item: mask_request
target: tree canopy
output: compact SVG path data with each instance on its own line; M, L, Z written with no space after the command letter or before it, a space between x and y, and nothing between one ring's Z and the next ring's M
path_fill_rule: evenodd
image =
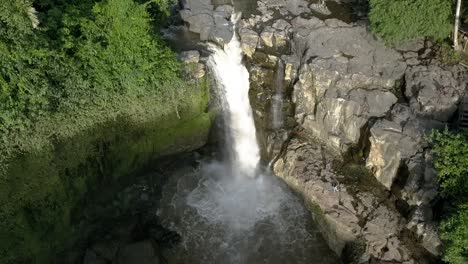
M164 83L177 81L179 77L179 65L174 54L153 31L152 17L167 15L170 0L153 0L143 4L132 0L106 0L102 1L86 0L38 0L33 2L28 0L13 0L4 2L0 7L0 94L0 141L6 142L7 135L28 128L38 117L61 111L77 109L87 104L104 103L111 94L131 93L137 95L147 91L163 94L171 93L175 86L169 86ZM157 13L148 14L150 6L152 11Z

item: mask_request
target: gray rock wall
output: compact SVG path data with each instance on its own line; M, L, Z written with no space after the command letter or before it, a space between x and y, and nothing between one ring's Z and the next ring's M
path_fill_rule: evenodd
M310 15L316 4L306 1L260 0L258 4L257 13L238 22L237 29L251 78L250 97L264 159L273 161L275 172L318 208L322 215L322 226L331 246L339 252L348 251L359 252L361 258L408 263L418 263L418 253L436 256L440 254L441 243L433 223L431 206L437 194L437 185L431 152L425 138L431 129L444 127L452 118L467 87L468 75L464 68L443 66L434 59L433 43L418 40L393 49L387 47L370 33L362 21L349 24L333 18L321 20ZM370 194L355 195L343 184L344 191L338 191L348 205L331 202L336 193L328 191L334 180L327 179L327 168L311 173L310 166L315 167L313 159L326 157L325 161L344 158L350 153L357 153L361 161L382 188L387 200L394 204L373 204L374 197ZM192 31L201 34L201 39L223 44L232 36L220 28L223 23L231 29L232 24L226 23L229 8L215 9L207 3L193 9L195 0L188 0L188 6L182 15ZM272 112L277 85L278 69L282 69L283 121L280 127L273 127ZM287 144L295 136L310 143L318 142L334 155L324 155L322 150L307 151L297 156L291 148L299 143ZM407 245L402 234L407 232L414 233L413 245ZM212 17L216 13L226 21L218 23L210 18L200 19L208 14ZM210 31L203 33L199 26L206 22ZM366 183L352 187L359 193ZM358 249L361 242L367 246L363 251Z
M431 129L444 127L454 114L467 85L468 75L462 68L442 66L433 57L432 43L423 41L416 41L394 49L385 47L384 43L375 38L362 23L348 24L336 19L322 20L306 16L307 5L298 0L294 9L282 1L259 1L259 15L241 21L239 30L247 62L250 67L252 84L251 99L256 114L257 128L262 136L266 157L278 161L274 165L275 171L308 200L318 206L321 212L328 212L328 204L322 205L324 192L311 190L307 181L302 182L296 179L301 170L292 171L292 164L284 172L286 164L297 162L280 147L290 137L300 136L309 142L319 142L335 155L345 156L349 153L360 153L363 163L383 188L384 192L403 208L388 211L390 216L400 221L395 239L400 240L402 230L412 231L417 239L414 243L424 249L428 254L436 256L440 254L441 244L432 218L431 207L437 194L437 183L430 150L425 138ZM368 245L383 238L383 233L378 232L386 223L376 223L373 230L365 235L352 235L344 225L354 222L350 219L357 214L351 210L348 218L340 211L339 216L331 221L327 215L323 231L328 234L331 247L342 249L350 241L364 241ZM291 131L290 126L275 130L268 125L270 121L268 111L274 92L273 78L278 60L285 64L286 103L291 103L292 111L285 113L285 117L296 121L297 127ZM375 251L366 251L365 255L384 261L384 254L374 247ZM394 261L411 261L410 258L394 255ZM415 254L418 250L408 247L408 255Z

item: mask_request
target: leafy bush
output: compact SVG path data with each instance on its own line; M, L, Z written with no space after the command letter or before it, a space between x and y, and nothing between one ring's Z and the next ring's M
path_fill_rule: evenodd
M454 264L464 264L468 263L468 202L459 206L458 211L447 220L444 221L441 226L442 233L442 237L446 243L446 248L443 260L449 263Z
M454 65L460 63L463 59L463 53L459 51L454 50L450 45L446 43L442 43L440 46L438 53L438 56L440 60L443 64L452 65Z
M137 92L143 90L153 90L162 89L161 85L168 81L176 79L179 68L174 53L163 45L162 41L155 40L148 34L150 30L149 17L145 5L140 5L130 0L115 0L98 3L92 8L93 18L82 20L80 28L83 33L81 37L82 42L78 44L77 56L83 64L82 66L90 72L89 76L93 81L95 86L99 89L118 92Z
M468 193L468 133L462 133L458 134L452 133L447 129L441 132L434 130L430 136L430 139L433 145L433 151L435 159L434 162L442 194L453 197L463 197L463 195Z
M455 206L448 209L445 213L448 217L441 222L441 235L445 242L445 248L444 260L450 263L457 264L468 263L468 133L466 132L457 134L450 132L447 129L441 132L437 131L433 131L430 136L430 141L433 145L434 163L440 185L440 193L447 199L448 203Z
M35 12L29 0L13 0L5 2L0 8L0 85L0 142L7 144L8 138L18 132L30 129L32 124L40 117L63 111L78 110L88 105L103 104L114 94L131 94L140 95L148 92L160 94L162 97L171 98L180 85L167 85L179 81L180 67L175 55L158 36L152 34L152 22L147 10L149 6L153 6L152 16L158 16L153 12L159 12L163 16L167 15L170 0L154 0L142 5L132 0L106 0L102 1L86 0L39 0L37 6L39 13ZM38 28L34 28L33 22L39 18L41 22ZM154 11L154 5L160 7Z
M452 30L452 0L447 0L370 0L371 9L369 17L372 29L376 34L380 36L389 44L397 44L405 41L422 37L431 37L437 40L441 40L449 37Z

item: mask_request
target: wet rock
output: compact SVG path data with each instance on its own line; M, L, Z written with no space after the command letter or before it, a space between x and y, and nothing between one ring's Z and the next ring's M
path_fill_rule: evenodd
M153 244L148 240L144 241L135 243L127 245L120 250L118 254L117 260L116 264L133 264L137 263L142 264L160 264L159 258Z
M179 58L183 63L187 64L194 63L198 63L200 59L200 55L199 51L195 50L191 50L193 51L184 51L180 53Z
M279 58L273 55L261 52L256 52L253 57L254 62L259 65L265 68L270 69L276 69L276 68Z
M284 31L275 31L274 34L274 46L276 49L280 49L286 47L289 39L287 33Z
M184 51L179 54L179 59L185 64L186 64L185 68L185 72L189 80L197 80L203 78L206 74L205 66L204 64L199 62L200 60L200 55L199 51L195 50L191 50L193 51Z
M256 65L251 67L250 72L251 89L257 89L262 90L262 88L272 87L273 77L274 79L274 73L271 69L267 69L258 65ZM262 100L263 103L266 100Z
M263 45L264 45L271 48L272 47L274 46L274 35L275 31L274 29L270 27L267 27L261 32L260 37Z
M229 42L233 36L233 26L230 20L233 9L231 6L220 6L215 9L210 0L187 0L184 4L184 9L180 11L180 13L182 20L189 24L189 31L200 34L200 40L205 41L212 41L220 45L223 45Z
M388 189L390 190L397 175L402 161L410 158L418 153L423 151L424 127L415 120L413 122L407 123L409 127L402 126L396 122L393 122L385 120L379 120L374 124L370 130L370 139L371 147L367 161L367 167L371 169L379 182Z
M467 87L468 79L468 73L463 69L456 67L450 69L446 69L436 65L430 65L428 66L418 66L409 68L405 75L406 83L405 96L409 99L412 110L419 116L445 122L451 118L456 110L459 102Z
M191 75L193 79L199 79L203 78L206 74L205 65L201 63L197 63L193 69L191 71Z
M284 76L284 80L288 83L292 83L297 77L298 72L297 72L300 65L300 61L297 57L293 55L294 56L282 56L282 60L284 61L284 67L285 71Z

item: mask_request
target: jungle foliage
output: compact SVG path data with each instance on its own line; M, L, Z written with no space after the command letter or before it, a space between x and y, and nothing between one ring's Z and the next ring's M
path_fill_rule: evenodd
M102 1L86 0L37 0L33 2L26 0L12 0L1 4L0 11L0 86L0 142L3 146L15 143L14 134L31 129L34 123L42 117L64 112L73 112L94 105L104 105L115 95L141 96L147 93L158 93L163 98L172 98L181 85L173 84L179 82L179 64L174 53L168 49L155 33L151 17L163 17L168 14L169 0L154 0L143 4L128 0L106 0ZM160 8L152 8L152 15L146 11L155 5Z
M86 234L86 229L77 225L86 195L105 181L126 175L158 156L171 153L177 147L193 145L202 141L210 126L210 116L205 112L208 99L208 82L188 83L181 77L181 67L174 54L156 33L169 14L173 0L4 0L0 6L0 263L54 263L53 258ZM73 263L64 258L57 263Z
M460 264L468 262L468 132L454 133L447 130L441 131L433 131L429 138L433 146L434 162L440 186L440 192L450 205L445 213L447 215L441 224L441 234L446 246L444 256L444 260L453 264Z

